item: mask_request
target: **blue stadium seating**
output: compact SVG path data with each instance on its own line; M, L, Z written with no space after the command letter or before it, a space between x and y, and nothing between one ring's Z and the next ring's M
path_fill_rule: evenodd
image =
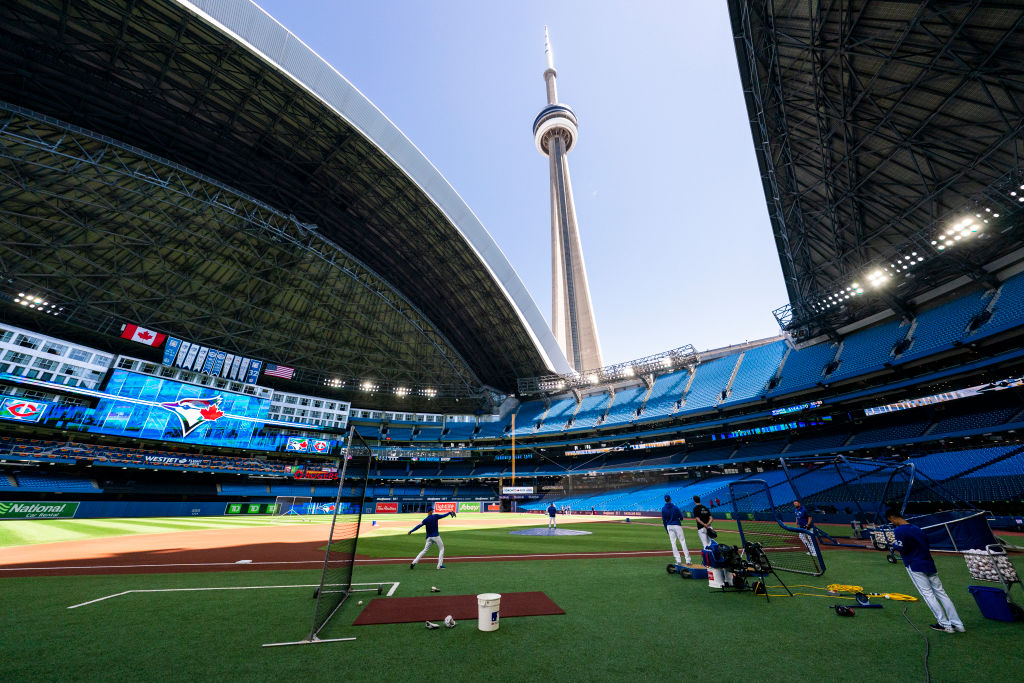
M454 421L447 422L445 428L448 432L442 437L446 441L465 442L471 439L476 428L476 422L459 422Z
M684 369L657 377L639 420L642 421L673 414L677 409L676 404L680 399L690 377L689 371Z
M605 424L610 425L631 422L637 418L636 411L642 406L644 397L647 393L647 388L642 386L624 389L616 392L613 402L607 414Z
M266 484L221 483L221 489L220 494L230 496L265 496L270 495ZM290 494L274 494L277 495L292 495ZM309 495L307 494L295 494L298 495Z
M566 424L578 407L574 397L569 397L558 400L552 402L549 409L544 417L541 427L536 430L536 434L559 432L564 431ZM517 434L524 433L529 433L528 431L520 432L517 419Z
M681 412L693 412L713 407L721 401L721 393L725 389L736 366L740 354L734 354L699 364L695 371L693 381L685 397Z
M777 386L770 392L769 396L779 395L816 385L824 380L824 369L835 357L837 345L830 342L824 342L797 350L792 350L785 356L780 375L780 380Z
M846 443L850 436L847 432L838 434L833 433L831 434L825 434L811 435L793 438L790 443L785 452L787 454L794 453L826 453L834 451Z
M870 427L855 434L846 445L859 445L873 443L896 442L906 439L921 436L929 425L930 421L906 422L893 425Z
M384 438L385 440L406 442L412 440L412 428L408 427L399 427L392 425L387 428L387 432Z
M690 452L683 461L687 464L702 462L710 463L728 460L739 444L735 443L731 443L728 445L703 449Z
M782 358L788 348L785 341L777 341L744 352L742 360L730 390L730 395L723 405L737 404L748 400L757 399L764 395L767 383L776 373Z
M371 439L375 440L380 438L380 427L377 425L355 425L354 427L357 434L358 434L365 439Z
M535 431L538 423L546 411L544 401L528 401L521 404L515 418L515 432L517 436L531 434Z
M504 436L506 428L510 425L511 416L506 416L504 419L492 421L480 421L479 428L476 438L498 438ZM521 420L517 417L517 427L521 425Z
M844 338L838 359L840 364L837 370L827 377L827 381L835 381L872 371L881 367L883 363L891 362L893 358L893 346L905 337L910 327L909 323L894 320L852 333Z
M1018 407L1010 407L978 412L952 415L939 420L928 430L927 434L944 434L985 428L1003 424L1018 412Z
M781 438L772 440L752 443L741 446L732 459L742 458L744 459L754 457L766 457L780 454L788 442L788 438Z
M996 447L934 453L911 459L917 469L929 477L940 482L990 462L1007 454L1016 448L1016 446L1001 446Z
M576 414L571 429L573 430L591 428L595 426L604 413L607 408L610 397L610 393L602 393L598 394L594 394L584 397Z
M68 477L22 473L15 474L19 489L24 490L58 492L81 492L96 493L101 489L91 480L79 477Z
M282 484L272 483L270 489L270 495L275 496L311 496L311 485L307 484L303 485L293 484Z
M419 442L432 441L438 441L441 437L442 428L439 426L420 426L417 433L413 437L413 441Z
M988 293L983 292L975 292L932 308L917 315L912 335L912 345L897 358L901 363L951 348L954 342L961 339L967 335L967 328L972 318L983 310L989 301Z
M994 303L991 310L991 318L974 333L970 338L987 336L1019 326L1024 322L1024 273L1020 273L1006 280L999 289Z

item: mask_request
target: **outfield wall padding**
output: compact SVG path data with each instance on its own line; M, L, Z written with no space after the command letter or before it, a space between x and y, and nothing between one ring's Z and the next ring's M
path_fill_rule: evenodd
M225 514L226 502L155 502L133 501L82 501L78 508L74 518L122 518L145 517L208 516L219 516Z

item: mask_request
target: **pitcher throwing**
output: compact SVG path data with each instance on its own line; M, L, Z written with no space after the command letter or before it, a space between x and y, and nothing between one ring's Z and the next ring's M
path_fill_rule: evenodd
M437 545L439 554L438 557L437 569L444 569L444 545L439 535L438 525L438 521L449 516L455 519L456 515L454 510L444 514L431 514L422 520L422 522L408 532L409 535L421 527L426 527L426 542L423 549L410 564L410 569L414 569L416 565L423 556L429 549L431 545Z

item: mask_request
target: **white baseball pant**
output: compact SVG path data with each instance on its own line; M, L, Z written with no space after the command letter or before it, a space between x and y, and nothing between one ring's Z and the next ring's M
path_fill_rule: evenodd
M439 535L434 537L427 537L424 548L416 557L413 561L413 564L418 564L419 561L429 549L432 544L437 544L439 552L437 566L439 567L443 564L444 556L444 545Z
M710 544L710 540L711 540L708 536L706 527L700 526L697 531L699 537L703 548L707 548Z
M678 564L682 563L679 552L677 548L677 540L681 546L685 559L686 564L691 564L691 558L688 550L683 532L683 528L677 524L666 525L667 531L671 542L671 546L675 561Z
M809 555L810 554L816 556L817 552L816 553L813 540L810 534L806 533L800 533L799 536L800 539L807 549Z
M913 571L907 566L907 572L924 601L932 612L938 624L945 628L951 627L963 629L964 627L951 600L946 593L937 573L929 574Z

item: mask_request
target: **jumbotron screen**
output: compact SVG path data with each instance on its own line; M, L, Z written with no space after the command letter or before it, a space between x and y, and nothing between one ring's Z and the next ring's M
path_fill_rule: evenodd
M119 370L113 371L105 392L125 399L102 398L93 412L94 423L88 431L152 439L236 447L255 447L262 420L268 419L269 402L260 398Z

